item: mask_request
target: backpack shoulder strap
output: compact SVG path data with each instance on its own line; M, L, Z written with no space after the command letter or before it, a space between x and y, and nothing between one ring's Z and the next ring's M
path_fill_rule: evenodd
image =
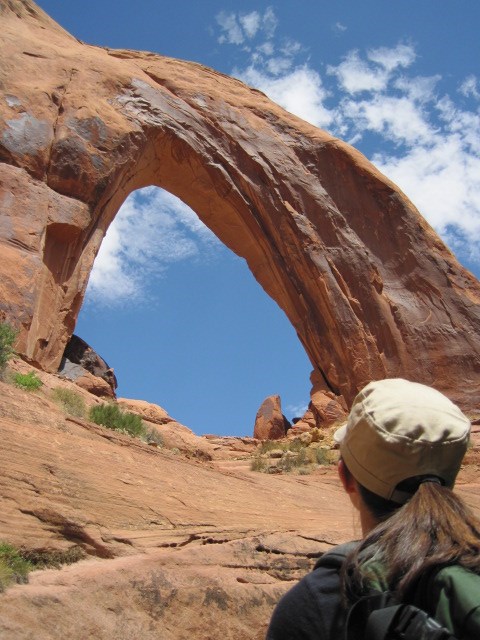
M346 625L346 633L345 640L356 640L360 638L364 640L433 640L456 640L449 630L443 627L424 611L413 605L405 603L398 603L390 592L373 592L357 601L349 610Z

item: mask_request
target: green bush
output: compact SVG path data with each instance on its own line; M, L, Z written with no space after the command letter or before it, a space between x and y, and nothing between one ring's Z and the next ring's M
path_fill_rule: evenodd
M26 560L22 556L20 552L16 548L9 544L4 542L0 542L0 592L4 591L6 587L13 583L28 583L28 572L32 569L32 565Z
M16 337L16 331L7 323L0 323L0 378L2 375L8 362L15 353L13 347Z
M114 403L104 403L104 404L93 406L89 412L89 419L97 424L99 424L111 429L125 432L134 437L145 437L147 433L146 427L138 415L128 412L124 412Z
M59 387L52 390L52 399L67 413L73 416L80 417L85 417L87 411L85 402L82 396L78 393L72 390Z
M16 373L13 377L14 384L19 387L28 391L35 391L39 389L43 384L39 377L34 371L30 371L30 372L26 374Z

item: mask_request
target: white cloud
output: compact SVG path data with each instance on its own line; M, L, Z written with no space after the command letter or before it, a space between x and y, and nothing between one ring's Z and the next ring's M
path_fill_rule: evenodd
M295 404L288 404L285 408L284 412L287 417L291 420L297 417L302 417L308 409L308 402L302 402Z
M127 299L143 300L147 294L147 285L150 278L161 276L172 263L197 257L201 250L204 255L216 247L222 246L220 242L191 209L173 195L160 189L150 187L135 192L128 197L110 226L103 241L90 277L87 293L87 301L106 304L120 303Z
M280 52L285 56L292 58L297 55L302 51L302 46L299 42L289 39L283 41L280 47Z
M476 130L460 129L458 120L469 115L452 112L452 121L434 135L428 145L412 145L404 154L397 156L386 153L377 153L373 159L374 163L388 176L402 188L436 230L458 251L468 254L471 259L479 260L480 250L480 156L477 149L480 144L480 124L476 121Z
M275 51L273 43L269 41L266 42L258 46L255 53L259 56L259 59L261 59L261 55L269 56L273 55Z
M434 98L434 92L441 79L441 75L434 75L436 76L425 77L419 76L413 77L401 76L393 81L393 87L415 102L426 102Z
M469 154L458 137L452 136L444 138L440 137L434 146L413 148L402 157L376 155L374 161L378 167L395 182L403 187L411 199L437 230L442 233L448 233L448 226L457 226L465 232L480 239L480 158Z
M480 99L480 93L478 88L478 79L473 75L469 75L463 82L460 86L459 91L466 97L472 97L478 100Z
M90 276L87 293L87 301L91 299L122 299L135 298L138 287L137 279L123 259L122 254L122 238L118 225L112 224L107 235L104 239Z
M273 10L270 6L265 12L263 16L262 23L263 29L265 32L267 38L273 38L278 24L278 20Z
M368 50L367 55L368 61L362 60L357 50L349 52L338 66L329 65L326 72L336 76L342 89L350 94L366 91L377 92L385 89L393 71L400 67L409 67L415 59L416 55L412 46L400 44L392 49L384 47Z
M319 74L308 66L298 67L283 75L277 77L270 74L268 64L265 70L261 70L252 65L243 71L234 71L234 75L248 84L262 90L274 101L290 112L320 127L325 127L333 121L333 114L324 107L323 103L328 94L323 85Z
M244 34L235 14L222 11L216 16L216 20L223 32L221 36L217 40L221 43L237 44L242 44L244 41Z
M350 120L352 128L358 132L369 131L382 135L384 139L397 143L409 144L428 143L435 131L425 118L420 106L408 97L395 97L378 94L367 100L358 101L349 99L342 102L339 109L339 119Z
M340 22L336 22L332 27L332 29L335 33L340 34L344 33L347 29L347 26L346 26Z
M346 56L342 62L336 67L331 65L327 67L327 73L336 76L341 88L349 94L353 94L364 91L382 91L386 86L389 75L387 71L383 68L374 68L366 62L361 59L358 51L351 51Z
M268 40L273 38L278 22L274 12L272 8L267 8L263 15L256 11L245 14L222 11L216 15L216 21L222 32L218 39L218 43L225 44L242 45L246 40L251 40L260 34Z
M261 18L260 14L256 11L253 12L239 17L239 21L245 33L248 38L253 38L256 34L259 28L260 28Z
M383 67L386 71L391 72L399 67L408 67L415 61L416 55L414 48L409 45L400 44L393 48L383 47L367 51L367 56L369 60Z
M272 57L266 61L266 70L273 75L277 76L288 71L292 66L292 61L290 58L278 57Z

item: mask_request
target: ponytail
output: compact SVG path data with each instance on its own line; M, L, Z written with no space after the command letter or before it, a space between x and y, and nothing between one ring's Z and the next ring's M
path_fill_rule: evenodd
M408 598L409 591L414 588L421 574L428 568L439 565L457 564L480 574L480 522L461 498L450 489L434 482L421 482L412 497L402 506L375 495L360 485L360 492L367 507L380 524L369 534L346 560L343 573L344 595L347 602L357 599L364 592L366 577L362 571L362 565L371 558L379 559L386 572L386 578L390 590L401 600Z

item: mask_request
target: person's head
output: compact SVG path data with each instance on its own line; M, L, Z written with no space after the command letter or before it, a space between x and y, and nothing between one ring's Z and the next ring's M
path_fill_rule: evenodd
M340 444L341 459L340 476L355 505L357 485L363 502L367 504L373 518L377 521L389 515L397 508L408 501L423 482L434 482L452 489L468 444L470 428L469 419L446 396L430 387L398 378L378 381L368 384L355 398L346 424L336 432L335 438Z
M452 489L469 441L470 422L460 409L441 393L427 386L400 379L388 379L368 384L355 398L347 423L337 431L336 438L340 445L341 461L339 467L340 477L355 506L359 509L363 532L366 536L345 563L343 577L345 598L350 600L360 593L363 587L363 564L368 558L379 557L384 561L389 586L400 598L414 587L419 576L430 566L455 563L480 572L480 523L460 498L453 493Z

